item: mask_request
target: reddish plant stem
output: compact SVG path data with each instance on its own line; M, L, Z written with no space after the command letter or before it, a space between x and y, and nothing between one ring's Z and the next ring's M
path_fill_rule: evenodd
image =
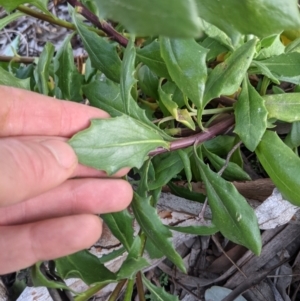
M215 137L215 136L225 132L226 131L233 125L234 125L234 116L230 116L230 117L223 120L212 126L205 131L201 132L201 133L184 138L174 141L170 143L170 148L169 150L164 148L158 148L154 150L149 153L149 156L153 156L170 151L173 151L179 149L185 148L191 146L195 144L200 144Z
M128 40L118 32L110 25L105 21L99 21L98 17L85 7L83 4L76 0L67 0L68 3L75 8L78 8L78 12L98 28L100 29L107 34L110 38L114 40L124 47L126 47L128 43Z
M145 294L143 286L142 277L141 271L139 271L136 276L136 283L139 299L141 301L145 301Z

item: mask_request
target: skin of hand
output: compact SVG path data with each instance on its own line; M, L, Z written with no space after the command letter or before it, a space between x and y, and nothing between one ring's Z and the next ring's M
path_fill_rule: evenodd
M128 169L121 171L113 177L108 178L105 173L78 164L77 158L73 150L66 142L75 133L89 126L91 118L108 118L109 114L98 109L71 102L58 100L27 91L9 87L0 86L0 251L0 274L10 273L27 267L39 261L53 259L67 255L89 247L101 237L102 225L101 220L96 214L120 211L128 206L132 198L132 188L126 181L117 178L126 174Z

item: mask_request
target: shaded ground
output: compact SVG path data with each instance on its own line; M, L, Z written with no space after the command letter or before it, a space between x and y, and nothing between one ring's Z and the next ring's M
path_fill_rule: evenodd
M17 54L21 56L28 56L33 57L38 56L42 52L43 48L47 41L55 45L56 51L60 47L67 34L72 32L64 28L30 17L25 16L16 20L4 29L0 31L0 55L13 55L11 47L12 44ZM70 20L68 9L66 2L62 1L56 6L50 1L49 7L52 13L61 19ZM74 53L74 56L78 56L86 54L82 46L80 39L76 36L72 40L72 45ZM0 19L6 15L5 11L0 6Z

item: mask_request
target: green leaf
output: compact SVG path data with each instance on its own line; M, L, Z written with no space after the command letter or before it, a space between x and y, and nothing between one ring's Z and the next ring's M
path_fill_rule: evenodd
M133 87L136 82L136 80L134 76L135 70L135 59L136 55L133 38L132 37L129 41L125 51L121 67L121 68L120 91L122 100L124 104L125 114L130 116L134 115L132 113L135 109L135 107L131 107L131 105L134 101L134 100L131 94L131 91Z
M68 256L60 258L55 260L57 270L60 275L63 279L72 278L78 278L82 279L85 283L89 285L101 282L112 282L116 280L116 275L107 269L104 264L100 263L99 259L86 250L84 250Z
M290 131L286 137L284 141L290 148L295 148L300 146L300 123L298 120L297 122L293 122L292 127Z
M285 47L285 52L288 53L296 52L300 52L300 37L296 39L290 43Z
M186 175L186 179L188 183L190 190L192 190L191 188L192 174L190 158L189 154L189 150L178 149L178 153L183 163L184 167L185 175Z
M243 168L244 164L240 148L242 148L239 146L233 153L230 158L230 162L236 163L236 164L242 168ZM232 148L238 143L241 141L240 137L237 135L236 134Z
M218 232L220 230L213 224L208 224L210 225L192 226L181 227L177 226L166 226L171 230L176 231L178 232L192 234L204 236L208 235L212 235Z
M151 182L151 180L148 184L149 189L152 190L165 185L182 170L183 170L184 166L184 165L178 152L179 151L175 151L168 154L165 154L165 156L158 156L153 159L153 164L155 171L155 180Z
M300 161L299 157L281 140L275 132L266 131L261 141L255 151L258 158L260 162L276 186L282 194L285 199L286 199L296 206L300 206L300 183L299 179Z
M161 54L167 66L170 75L172 79L186 96L199 108L202 108L202 99L205 87L205 83L207 78L206 57L208 50L197 44L194 39L172 39L161 37L160 40L161 50Z
M150 2L146 0L140 0L138 3L134 0L128 0L125 2L121 0L110 1L102 0L95 0L102 18L110 19L121 23L130 32L139 35L146 36L161 35L177 37L197 37L201 32L200 23L195 4L193 0L179 0L175 1L169 0L162 1L158 0L154 0Z
M146 259L140 256L141 248L142 250L141 240L139 236L136 236L132 246L127 257L123 263L120 269L117 273L117 278L120 279L127 279L125 278L133 279L138 271L139 271L149 266L149 264Z
M237 103L235 105L235 117L236 123L234 132L239 135L239 136L245 145L249 150L254 151L257 146L267 127L267 118L268 112L264 104L264 100L259 94L256 90L251 84L247 76L246 76L243 83L241 92L239 95Z
M169 75L167 67L162 57L161 56L160 47L160 43L156 40L153 41L153 42L146 46L140 49L137 49L137 56L140 61L146 65L156 74L160 77L164 77L170 79L170 75Z
M204 181L210 206L212 211L213 216L212 223L216 225L216 226L225 237L234 242L245 246L258 256L261 251L261 239L257 219L254 211L247 202L243 196L239 194L239 193L232 183L228 182L209 169L209 167L203 163L203 161L198 158L198 162L201 174Z
M9 12L17 8L17 6L22 5L28 3L35 6L36 7L46 14L48 15L52 15L49 11L47 6L47 2L49 1L41 0L14 0L8 1L0 0L0 6L2 6Z
M240 47L236 50L222 63L216 66L209 75L206 83L203 103L203 107L212 99L218 97L222 94L223 95L231 95L237 91L249 67L255 52L256 39L252 39Z
M113 117L120 116L125 113L124 103L121 98L119 85L109 80L101 81L103 80L94 80L90 84L83 86L83 92L86 96L92 106L99 108L106 111Z
M249 176L241 167L236 164L232 162L228 162L227 166L222 175L223 178L230 181L235 181L233 180L240 181L248 181L252 179ZM223 168L224 165L225 167L226 161L226 160L210 152L203 146L203 153L209 160L214 168L218 171Z
M273 94L285 94L285 91L279 87L274 85L273 84L272 89Z
M187 127L193 130L195 130L195 124L192 118L187 110L185 109L180 110L178 107L177 103L172 100L172 95L170 94L166 94L162 89L160 85L159 84L158 92L160 101L163 105L177 121L183 124Z
M284 2L280 0L262 0L245 1L227 0L220 3L219 1L203 0L196 0L200 17L218 27L232 37L238 33L247 34L253 34L259 37L264 37L279 33L285 29L298 28L300 24L299 15L297 4L298 4L297 0L286 1Z
M124 210L119 212L106 214L102 214L101 217L107 225L111 231L114 236L123 244L127 251L131 248L133 241L134 232L133 229L133 218L129 213L127 209Z
M262 97L265 101L265 106L268 112L268 117L269 119L273 118L287 122L291 122L300 121L300 93L288 93L284 94L280 94L266 95Z
M272 73L269 69L269 68L259 61L257 61L253 60L249 69L249 74L261 74L265 75L268 78L274 83L279 85L280 83L277 76Z
M120 248L115 250L110 253L106 254L101 256L101 258L99 258L99 262L103 264L108 262L120 256L126 252L126 249L123 247Z
M146 240L145 249L149 255L150 258L153 259L159 259L163 257L164 257L164 253L162 251L158 250L156 246L153 244L151 240L148 239Z
M25 79L21 79L23 80L17 78L9 72L4 69L1 66L0 68L0 85L9 86L27 90L31 90L30 87L30 78Z
M151 297L150 297L152 301L179 301L178 297L173 295L171 295L165 291L165 289L152 284L143 274L143 278L142 276L143 283L147 288L151 294Z
M51 280L50 280L41 272L40 267L42 263L43 262L39 262L32 266L30 270L31 279L33 283L33 285L37 287L42 286L49 288L71 290L68 286L63 283L57 281Z
M290 82L296 84L300 84L300 76L299 72L300 64L300 53L296 52L291 52L293 53L285 53L265 60L261 60L260 63L267 67L270 71L278 80Z
M225 32L221 30L217 27L203 20L202 21L204 31L209 38L212 38L220 43L221 45L226 46L226 49L234 50L234 44L233 46L232 41L230 38Z
M152 162L151 163L151 158L149 158L144 162L143 166L136 172L139 174L140 178L137 188L134 190L142 197L147 197L148 195L149 190L148 183L149 181L154 179L155 177L155 173Z
M183 187L175 185L173 182L169 182L168 185L172 193L173 194L180 197L197 202L203 203L205 200L205 195L195 192Z
M74 12L73 19L74 25L75 25L84 45L85 49L89 55L92 63L92 66L104 73L106 77L116 82L120 82L121 70L121 61L118 55L116 50L116 46L108 42L105 38L98 36L95 32L91 31L78 19Z
M85 70L84 74L85 82L88 83L89 83L96 77L97 73L97 69L92 66L91 60L92 59L88 58L87 59L85 62Z
M120 92L120 86L108 80L105 81L97 80L83 87L83 92L87 97L90 101L91 105L106 111L113 117L122 116L126 111L124 102L122 100ZM165 139L169 141L173 139L161 130L146 117L145 111L138 106L137 102L130 98L129 101L130 111L127 113L131 114L129 116L139 121L152 128L156 131Z
M142 67L138 69L137 74L138 82L139 86L146 95L151 97L154 99L158 99L158 93L157 91L159 83L158 77L152 72L148 66L144 65Z
M152 128L128 116L124 115L123 116L109 119L95 119L91 121L91 126L87 129L75 134L68 142L74 150L78 157L80 163L97 169L106 171L108 174L112 174L124 167L135 167L140 168L145 160L148 153L158 147L169 148L169 143L163 140L161 136Z
M132 208L137 221L147 236L147 239L150 239L153 244L170 260L177 266L180 270L185 271L185 267L182 259L178 253L175 250L171 242L170 241L170 237L172 237L171 231L166 228L162 223L155 210L149 203L149 198L142 198L135 193L132 204Z
M185 97L184 97L182 92L173 81L168 81L160 88L167 94L172 94L172 100L177 103L178 107L181 108L185 106Z
M229 51L228 47L223 46L220 42L212 38L208 37L207 37L200 43L202 47L203 47L210 50L209 51L207 55L207 61L212 61L216 59L216 57L222 53L225 53Z
M23 14L25 13L20 12L17 12L13 13L5 17L0 20L0 30L1 30L6 26L15 20L25 15Z
M48 85L49 77L49 72L50 64L52 60L55 49L54 47L51 43L47 42L38 60L38 61L34 74L35 79L39 93L46 95L49 95L49 89Z
M69 35L65 40L56 55L54 60L54 64L55 80L57 87L60 90L56 92L56 97L62 99L76 101L81 101L82 99L81 90L81 86L83 78L77 69L74 60L73 52L71 46L70 41L73 35Z
M266 59L273 56L277 56L285 52L285 47L282 43L280 39L280 35L272 35L272 36L265 38L262 40L261 40L260 44L262 48L259 52L255 59L257 60L261 60Z
M235 138L232 136L221 135L209 140L204 142L204 146L211 152L221 157L226 157L228 153L233 147Z

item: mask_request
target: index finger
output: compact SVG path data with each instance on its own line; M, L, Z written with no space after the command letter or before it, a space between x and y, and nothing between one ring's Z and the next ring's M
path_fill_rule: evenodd
M40 135L70 137L79 131L87 127L90 123L90 119L97 118L106 118L110 116L107 113L99 109L84 105L68 101L64 101L24 90L4 86L0 86L0 137L11 136L34 135Z

